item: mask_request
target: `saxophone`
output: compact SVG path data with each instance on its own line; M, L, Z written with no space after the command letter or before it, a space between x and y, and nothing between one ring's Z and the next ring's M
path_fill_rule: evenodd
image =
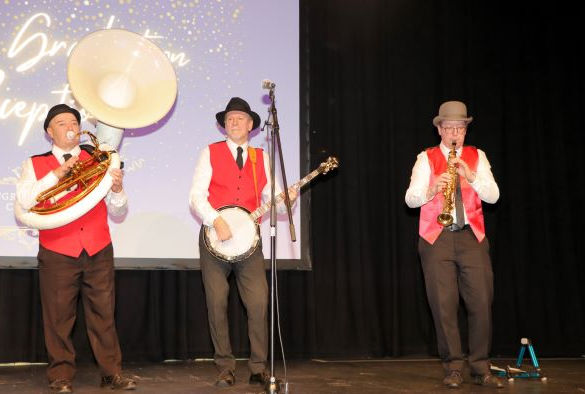
M450 226L453 222L453 216L451 215L454 205L454 193L456 186L457 174L457 170L454 163L452 159L456 159L456 142L452 142L452 146L448 156L448 164L447 171L450 177L449 181L445 187L443 191L444 200L442 212L437 216L437 222L445 227Z

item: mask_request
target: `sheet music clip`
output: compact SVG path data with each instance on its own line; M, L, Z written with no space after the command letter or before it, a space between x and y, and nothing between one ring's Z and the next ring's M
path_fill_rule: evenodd
M508 365L505 369L492 365L489 367L492 374L497 376L506 377L510 383L512 382L517 378L539 379L543 382L547 382L547 378L543 373L540 367L534 350L531 341L527 338L521 338L521 346L515 367ZM527 368L522 368L522 363L527 349L531 359L532 365Z

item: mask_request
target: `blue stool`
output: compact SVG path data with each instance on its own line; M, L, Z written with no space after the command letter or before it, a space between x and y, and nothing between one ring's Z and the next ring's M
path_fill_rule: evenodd
M547 378L544 375L539 365L537 358L530 340L527 338L521 338L521 346L515 366L508 366L504 369L492 365L490 369L493 374L498 376L505 377L511 382L518 378L539 379L543 382L547 382ZM522 369L522 364L526 351L527 348L532 362L532 367Z

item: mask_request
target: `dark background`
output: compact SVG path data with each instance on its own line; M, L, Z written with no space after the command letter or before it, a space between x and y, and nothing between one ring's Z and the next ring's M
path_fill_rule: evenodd
M495 276L493 355L516 356L521 336L532 338L538 356L580 356L585 354L584 228L585 214L580 202L585 194L583 147L585 105L583 12L561 3L515 7L511 2L348 0L301 0L302 135L307 141L312 169L330 154L339 157L341 168L311 184L311 220L309 224L313 271L281 271L278 275L284 346L289 357L388 357L414 355L436 355L435 337L416 248L419 211L406 208L404 196L417 153L439 141L431 122L443 100L464 100L473 119L466 140L486 152L502 194L497 204L484 207ZM125 361L198 358L212 356L200 271L117 271L117 324ZM46 361L41 325L37 270L0 270L0 361ZM233 348L240 357L248 354L245 312L234 290L229 301ZM80 359L92 359L81 318L74 332Z

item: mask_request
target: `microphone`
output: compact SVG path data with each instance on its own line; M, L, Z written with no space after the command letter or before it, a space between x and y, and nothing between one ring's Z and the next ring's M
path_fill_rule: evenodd
M264 79L262 82L262 88L265 89L274 89L276 85L275 84L275 83L268 79Z

